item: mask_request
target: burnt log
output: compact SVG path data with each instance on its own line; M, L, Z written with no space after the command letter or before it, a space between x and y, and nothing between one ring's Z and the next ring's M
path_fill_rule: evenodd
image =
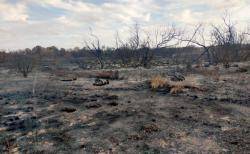
M98 78L101 79L106 79L115 80L119 79L119 72L117 71L101 71L103 72L98 72L92 75L92 77Z
M95 82L92 84L95 86L103 86L109 84L109 80L102 80L97 78L96 80L95 78Z

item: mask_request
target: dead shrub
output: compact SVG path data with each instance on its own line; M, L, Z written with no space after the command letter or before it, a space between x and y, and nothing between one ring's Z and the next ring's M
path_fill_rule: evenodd
M219 25L217 26L213 25L213 28L211 33L211 37L213 41L214 46L212 48L211 52L215 63L222 63L225 68L229 68L230 67L230 63L235 62L244 61L248 59L249 57L249 53L247 53L247 51L245 47L245 43L246 45L248 41L248 33L243 31L238 30L233 22L231 22L230 18L224 16L223 21L223 25Z
M13 66L17 71L17 72L22 74L24 78L28 77L28 74L31 73L35 66L35 61L36 61L34 57L33 56L21 53L19 54L15 54L13 57L13 62L12 60Z
M120 48L116 49L115 56L120 63L122 65L120 66L127 67L132 64L136 56L135 57L135 52L127 46L121 46Z

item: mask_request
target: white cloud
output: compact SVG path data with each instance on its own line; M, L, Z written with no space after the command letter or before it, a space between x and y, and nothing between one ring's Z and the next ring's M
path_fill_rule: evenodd
M20 21L24 22L27 21L28 17L26 5L21 3L18 3L14 5L12 4L8 4L7 1L3 0L1 1L0 2L0 17L1 17L0 19L4 21Z
M150 19L150 13L154 10L152 9L156 9L156 5L153 4L153 1L145 0L138 1L138 0L131 1L127 1L107 2L99 5L95 4L89 3L82 1L71 0L67 1L57 0L43 0L45 1L41 1L37 2L39 3L46 6L46 5L51 6L58 8L67 10L71 16L84 19L83 23L84 22L97 22L109 20L113 20L113 22L118 22L131 23L136 20L147 21L151 20Z
M154 25L175 24L181 27L193 26L199 23L218 24L226 9L231 15L232 19L236 21L239 26L243 27L250 22L249 10L250 6L250 0L165 0L112 0L101 3L94 3L90 1L87 2L83 0L19 0L15 3L11 3L7 0L0 0L0 22L2 23L0 26L0 44L1 44L0 48L20 48L31 47L39 44L44 46L53 45L53 44L60 47L66 47L83 46L83 41L88 38L89 28L90 26L101 39L104 44L109 45L113 45L114 35L116 31L119 31L122 38L128 37L128 30L136 21L146 29L152 27ZM39 14L39 12L30 12L30 8L33 4L45 8L49 8L50 13L52 14L56 12L56 10L60 10L56 17L52 17L48 16L47 19L39 20L31 18L34 14Z

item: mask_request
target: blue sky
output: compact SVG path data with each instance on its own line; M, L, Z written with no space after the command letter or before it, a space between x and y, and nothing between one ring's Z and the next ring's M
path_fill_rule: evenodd
M77 46L81 47L84 46L84 40L89 40L89 28L91 27L95 33L100 37L102 43L110 46L114 45L114 36L117 31L120 35L125 40L129 35L129 29L134 23L139 23L143 29L149 31L158 26L169 25L175 25L184 29L188 29L200 23L204 23L204 25L219 24L223 15L227 10L239 28L247 29L250 23L250 0L0 0L0 49L10 50L29 47L31 48L37 45L48 46L54 45L58 47L71 48Z

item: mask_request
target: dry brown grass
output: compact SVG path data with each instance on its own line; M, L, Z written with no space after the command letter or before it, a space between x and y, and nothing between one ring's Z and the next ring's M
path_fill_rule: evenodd
M168 84L166 78L162 78L164 77L158 75L158 76L153 77L150 81L150 85L152 89L157 89L162 88Z
M184 91L185 87L183 85L179 84L176 84L178 85L174 85L171 89L170 92L171 94L175 94L182 93Z
M186 89L192 89L201 91L203 89L201 89L197 80L194 76L187 76L184 81L175 82L170 80L169 78L165 78L159 75L154 77L150 80L150 85L153 90L155 90L166 87L170 88L170 93L173 94L177 94L182 92Z

